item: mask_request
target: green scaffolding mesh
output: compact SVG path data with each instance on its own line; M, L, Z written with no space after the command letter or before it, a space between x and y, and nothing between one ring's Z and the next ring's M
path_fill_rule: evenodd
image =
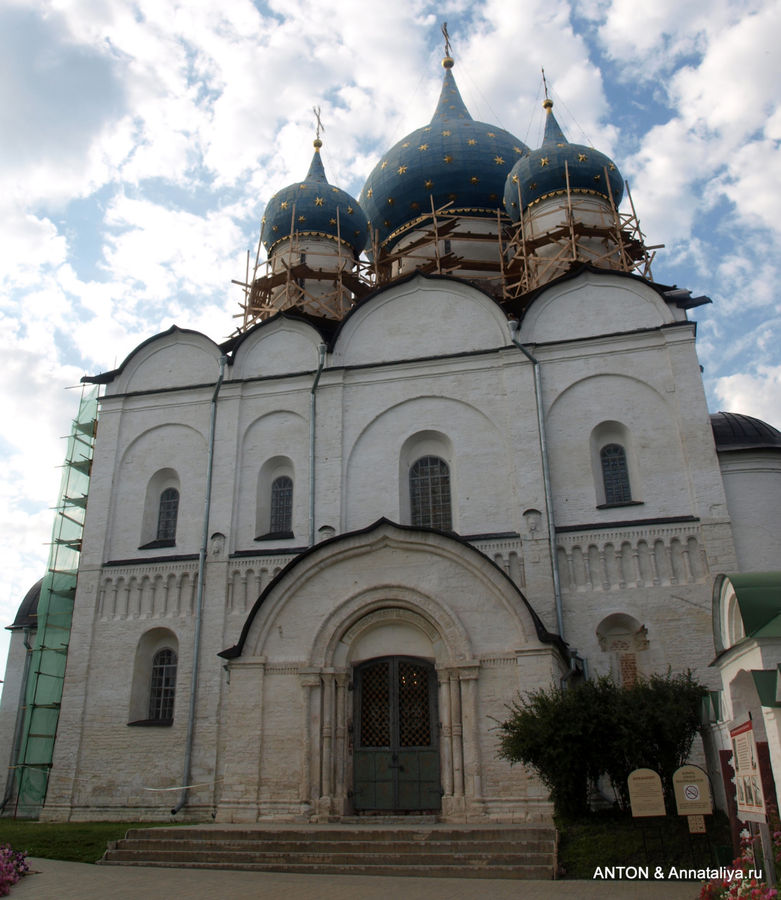
M25 691L25 712L19 752L15 768L16 792L16 815L37 818L45 799L59 716L70 635L85 512L86 508L97 418L98 387L83 390L78 412L70 433L54 522L47 571L42 584L37 610L37 628Z

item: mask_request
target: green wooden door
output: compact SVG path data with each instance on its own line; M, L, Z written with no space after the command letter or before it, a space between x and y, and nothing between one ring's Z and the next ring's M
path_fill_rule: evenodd
M388 657L365 662L355 669L354 761L354 806L355 810L402 811L435 811L441 808L436 677L433 665L423 660L405 657Z

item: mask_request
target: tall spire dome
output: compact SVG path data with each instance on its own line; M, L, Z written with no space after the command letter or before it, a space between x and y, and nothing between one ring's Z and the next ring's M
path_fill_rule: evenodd
M431 121L402 139L385 154L367 179L360 198L372 231L376 233L381 254L390 251L404 236L432 214L432 210L447 208L448 213L495 219L501 207L505 180L514 162L528 152L528 148L515 136L497 126L473 120L461 96L453 72L455 63L450 50L449 36L443 28L445 36L444 76L440 96Z
M513 222L520 223L508 253L521 290L530 290L561 276L573 265L587 262L597 267L627 271L648 270L650 262L634 212L629 216L620 213L618 208L624 194L624 182L615 164L604 154L590 147L568 141L553 112L553 101L548 97L546 84L544 106L546 119L541 146L516 163L508 176L504 191L505 209Z
M553 113L553 101L546 96L543 105L546 112L546 119L542 145L514 165L504 191L505 207L512 220L518 221L523 210L547 197L566 194L568 188L571 193L601 196L610 201L617 207L622 200L624 187L623 179L613 161L601 152L585 145L569 143Z
M297 308L314 315L341 319L350 308L363 286L355 274L360 267L359 258L369 236L366 216L356 200L344 191L328 183L321 156L322 141L319 109L315 109L317 125L313 156L305 178L282 189L268 201L262 221L261 239L267 251L266 274L248 279L244 317L244 329L284 309Z

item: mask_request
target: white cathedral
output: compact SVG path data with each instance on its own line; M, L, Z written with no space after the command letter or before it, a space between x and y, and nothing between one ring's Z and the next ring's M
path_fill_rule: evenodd
M189 818L223 822L334 821L365 814L433 813L445 822L535 822L550 818L548 793L532 773L499 759L496 725L517 693L611 671L622 684L651 673L689 670L715 688L712 593L717 574L779 569L781 432L747 416L708 413L688 310L708 300L651 279L651 259L616 165L601 152L566 140L547 99L544 139L534 151L503 129L471 119L446 56L441 97L432 119L391 148L370 175L358 201L326 181L318 136L309 173L267 202L261 234L269 262L245 278L242 327L225 343L177 326L140 344L116 370L84 379L103 386L59 715L41 817L52 820L168 818L173 807ZM16 619L1 720L0 753L19 763L18 702L24 648L37 596L33 590Z

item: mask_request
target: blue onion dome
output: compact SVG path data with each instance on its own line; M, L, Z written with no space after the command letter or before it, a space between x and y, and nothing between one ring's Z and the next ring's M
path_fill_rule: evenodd
M613 202L617 208L622 200L624 186L623 179L614 163L604 154L588 146L568 142L556 120L552 110L553 102L547 97L543 104L546 111L546 121L542 146L517 162L510 173L504 189L504 206L511 218L517 222L522 212L535 203L552 196L566 194L568 179L570 193L601 196L609 200L612 194Z
M368 240L368 224L366 216L356 200L344 191L328 184L320 154L322 142L319 138L314 141L315 150L309 170L303 182L292 184L279 191L268 201L263 218L263 242L268 254L282 240L293 235L323 237L344 242L351 247L356 257L360 255Z
M359 199L369 219L372 230L378 233L380 247L389 251L404 233L432 214L432 206L438 210L448 204L447 212L495 218L501 206L505 180L515 161L529 150L524 143L504 129L472 119L462 99L452 72L453 60L448 56L442 61L445 71L440 99L431 122L402 139L387 152L368 177Z

